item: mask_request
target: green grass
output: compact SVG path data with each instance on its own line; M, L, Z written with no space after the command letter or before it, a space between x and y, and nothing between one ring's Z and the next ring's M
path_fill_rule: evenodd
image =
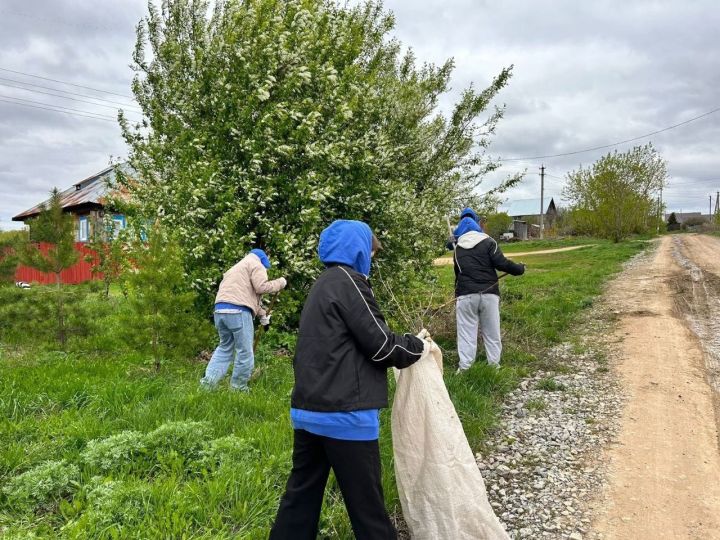
M41 538L249 538L266 538L289 472L292 435L288 412L292 378L291 358L280 349L291 347L293 337L268 335L256 360L261 372L248 395L223 389L209 393L197 388L205 365L191 360L168 363L158 375L146 367L146 361L114 342L112 349L96 346L99 338L85 337L66 354L32 343L32 331L28 328L27 343L0 346L0 537L20 537L29 531ZM569 337L579 311L592 304L604 281L644 245L636 242L615 244L594 241L596 247L533 258L525 276L503 280L502 321L504 333L503 369L496 370L483 365L484 353L479 351L479 360L466 374L453 375L457 363L450 313L433 321L430 327L445 352L446 384L473 448L481 448L488 433L496 427L504 394L516 386L518 378L543 365L543 349ZM331 479L321 521L321 538L353 538L337 485ZM401 513L393 473L389 411L381 413L381 442L384 485L389 512ZM452 297L452 267L437 268L436 302ZM113 328L113 320L97 327ZM429 291L415 291L420 298Z
M563 391L565 390L565 386L554 379L550 377L546 377L537 382L537 389L546 391L550 392Z
M548 405L546 401L540 398L533 398L526 401L525 407L530 411L542 411L546 409Z

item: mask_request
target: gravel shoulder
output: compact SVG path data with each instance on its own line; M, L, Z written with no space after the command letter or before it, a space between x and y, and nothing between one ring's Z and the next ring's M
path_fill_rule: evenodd
M608 286L601 300L584 314L571 341L541 354L546 368L525 381L505 401L502 422L476 460L484 476L490 502L513 538L570 539L720 539L720 448L714 408L719 398L713 390L713 353L712 333L720 313L720 289L709 265L719 265L720 251L704 239L665 237L642 254L632 259ZM704 264L707 269L698 273L697 266Z

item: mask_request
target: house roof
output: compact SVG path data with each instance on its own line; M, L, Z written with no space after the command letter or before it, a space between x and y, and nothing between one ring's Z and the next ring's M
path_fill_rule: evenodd
M108 182L114 180L116 174L114 165L105 169L74 184L74 185L60 193L60 200L62 208L67 211L84 206L91 206L102 207L109 191ZM48 205L50 198L13 217L12 221L24 221L37 215L42 211L43 205ZM133 171L126 163L119 166L125 172Z
M506 212L510 217L521 216L529 216L540 215L540 198L535 199L508 201L499 207L498 212ZM552 197L547 202L545 213L549 211L551 207L556 206Z
M705 215L700 212L684 212L686 213L678 212L671 212L675 214L678 223L683 223L689 219L694 218L701 218L709 220L713 216ZM670 217L671 213L665 213L665 221L668 221L669 217Z

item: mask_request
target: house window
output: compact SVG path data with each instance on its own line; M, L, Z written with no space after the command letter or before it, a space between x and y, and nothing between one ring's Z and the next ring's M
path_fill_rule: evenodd
M118 237L120 231L126 228L126 219L124 215L120 214L114 214L112 219L113 223L113 237L116 238Z
M78 241L83 242L87 242L89 235L89 223L88 216L80 216L78 222Z

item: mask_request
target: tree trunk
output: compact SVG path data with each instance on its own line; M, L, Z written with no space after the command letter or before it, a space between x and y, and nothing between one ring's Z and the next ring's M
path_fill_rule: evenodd
M63 349L65 348L67 338L64 317L64 301L62 287L61 272L55 272L56 282L56 292L57 312L58 334L58 339Z

